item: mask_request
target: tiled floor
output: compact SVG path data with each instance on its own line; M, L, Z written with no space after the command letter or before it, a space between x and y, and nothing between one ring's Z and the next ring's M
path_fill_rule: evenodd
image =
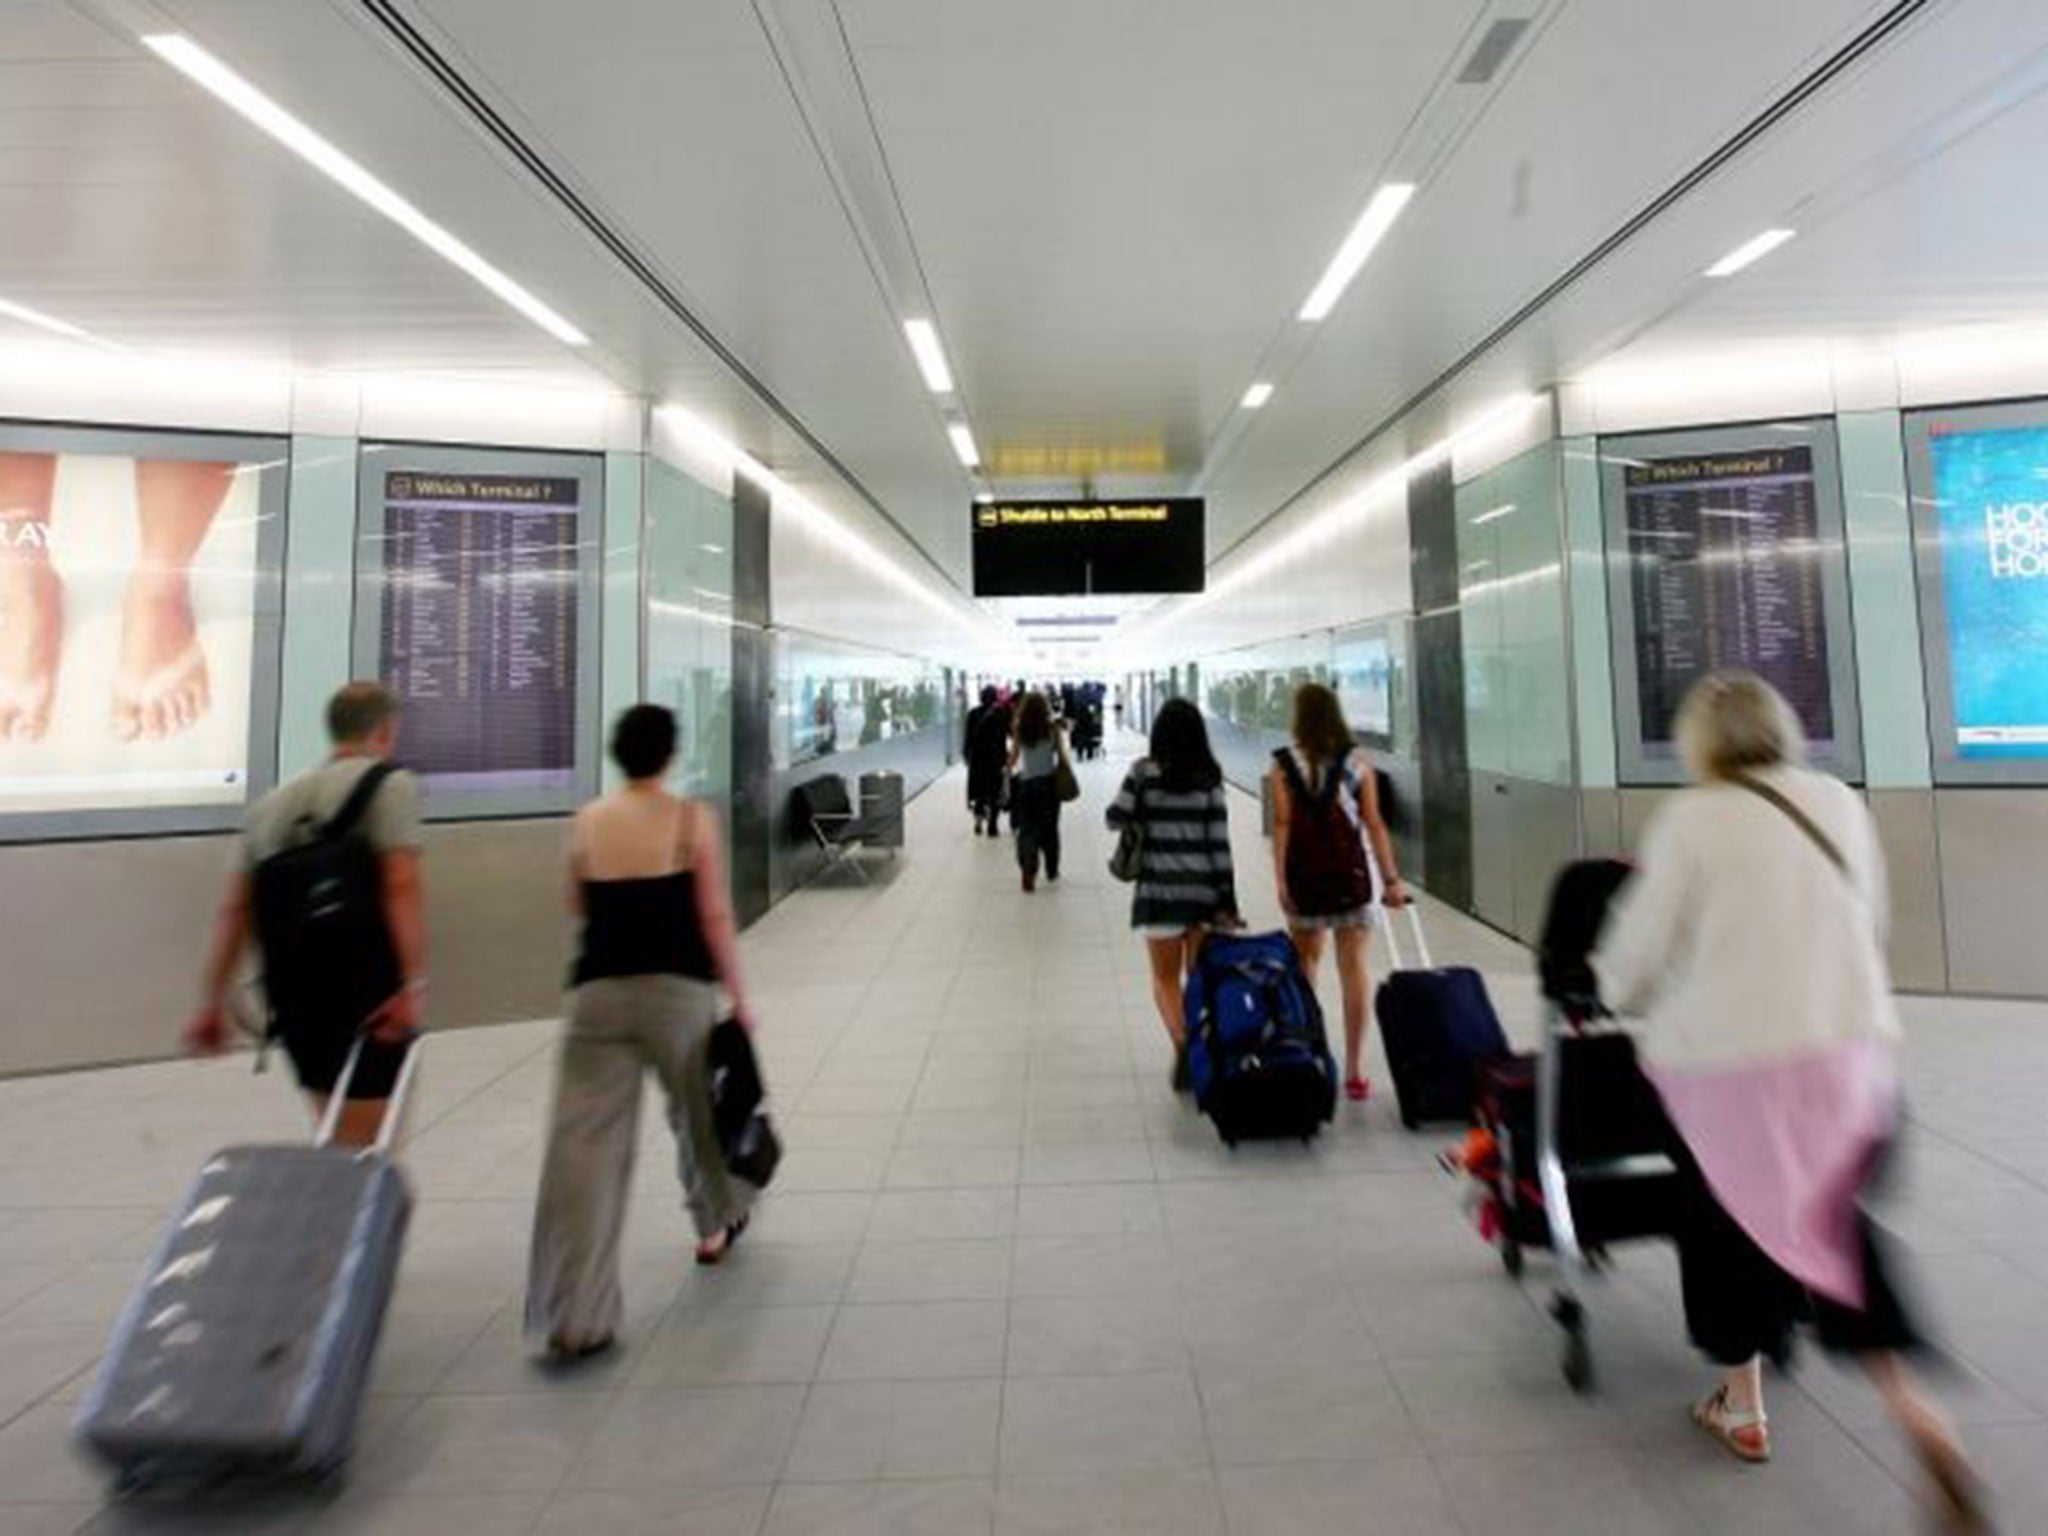
M146 1246L203 1152L224 1141L300 1133L285 1085L236 1063L180 1063L0 1084L0 1531L647 1533L692 1536L1131 1532L1279 1536L1283 1533L1900 1533L1918 1528L1907 1467L1861 1383L1813 1357L1776 1394L1777 1464L1744 1470L1696 1438L1681 1410L1703 1375L1682 1341L1667 1254L1633 1249L1591 1298L1603 1379L1597 1396L1575 1400L1557 1375L1540 1263L1518 1289L1465 1227L1433 1157L1444 1137L1403 1135L1382 1098L1311 1147L1226 1149L1166 1085L1166 1057L1096 819L1113 770L1090 768L1061 887L1022 897L1006 845L969 839L952 782L915 802L910 852L874 889L819 888L785 903L746 940L789 1150L783 1178L730 1266L694 1271L658 1116L648 1116L628 1256L629 1333L616 1359L564 1380L535 1368L515 1330L550 1059L548 1025L514 1025L435 1038L410 1161L422 1198L350 1485L332 1507L277 1501L103 1508L104 1479L69 1450L65 1425ZM1957 1366L1946 1384L2016 1533L2048 1526L2048 1007L1914 1002L1912 1143L1895 1217ZM1480 964L1517 1033L1534 1018L1528 972L1515 948L1471 924L1431 912L1437 956ZM1255 920L1274 916L1254 806L1241 800L1237 842Z

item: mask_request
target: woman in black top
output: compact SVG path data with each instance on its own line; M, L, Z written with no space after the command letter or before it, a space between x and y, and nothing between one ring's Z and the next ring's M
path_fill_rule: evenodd
M1210 749L1204 720L1192 702L1174 698L1161 707L1153 724L1149 754L1133 765L1105 816L1112 831L1135 824L1141 831L1140 873L1135 885L1131 923L1146 939L1154 1003L1175 1049L1173 1081L1177 1091L1187 1088L1183 982L1211 926L1240 926L1228 825L1228 805L1220 768Z
M626 710L614 730L612 753L629 780L625 787L584 807L573 823L569 855L570 903L583 922L572 1012L560 1049L555 1099L533 1237L526 1315L528 1332L544 1335L556 1356L579 1357L610 1347L622 1313L617 1256L634 1156L643 1071L655 1071L666 1093L686 1205L699 1236L698 1262L717 1263L746 1225L750 1187L728 1177L713 1126L706 1061L708 1038L720 1015L719 985L751 1029L737 958L737 939L716 818L707 806L669 794L662 783L676 747L676 718L658 705Z

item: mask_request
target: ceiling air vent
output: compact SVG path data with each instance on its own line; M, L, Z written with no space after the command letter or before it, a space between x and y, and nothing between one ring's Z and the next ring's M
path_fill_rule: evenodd
M1478 85L1489 83L1530 25L1529 18L1509 17L1496 20L1483 35L1456 78L1459 84Z

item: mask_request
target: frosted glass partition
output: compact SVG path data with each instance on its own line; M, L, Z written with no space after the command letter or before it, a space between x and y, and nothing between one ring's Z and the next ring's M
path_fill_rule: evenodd
M671 782L679 791L726 805L731 788L733 511L729 498L659 460L650 460L645 533L646 607L644 697L677 712L682 740Z
M1547 784L1568 785L1572 777L1571 717L1558 449L1546 444L1460 487L1456 493L1465 662L1468 756L1471 767Z

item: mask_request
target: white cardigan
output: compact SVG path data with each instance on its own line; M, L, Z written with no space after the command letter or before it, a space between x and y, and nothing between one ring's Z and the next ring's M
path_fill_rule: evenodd
M1805 811L1835 843L1850 867L1847 879L1782 811L1745 789L1718 783L1682 791L1653 816L1638 853L1638 871L1626 886L1593 961L1604 1001L1618 1014L1638 1016L1640 1054L1653 1071L1704 1072L1788 1062L1851 1042L1896 1039L1900 1026L1882 951L1888 916L1884 865L1872 821L1857 795L1840 781L1810 770L1781 768L1759 775Z

